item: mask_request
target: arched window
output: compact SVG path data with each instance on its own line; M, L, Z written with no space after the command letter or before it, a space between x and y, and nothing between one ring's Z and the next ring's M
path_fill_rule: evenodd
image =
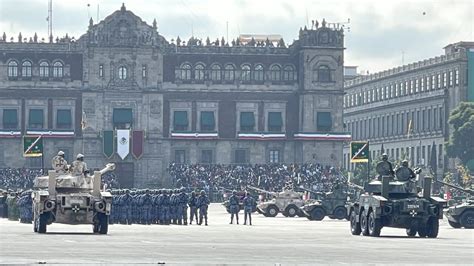
M228 65L225 66L224 73L224 80L229 81L233 81L234 79L234 75L235 69L233 65L228 64Z
M259 64L255 66L254 73L254 79L257 81L263 81L264 79L264 69L262 65L260 64Z
M39 67L40 73L40 77L49 77L49 65L48 63L43 61L43 62L40 63L40 69Z
M194 72L194 76L195 80L203 81L204 79L204 66L201 64L199 64L195 66Z
M295 79L295 71L293 66L287 65L289 66L285 66L283 72L283 80L286 81L294 81Z
M120 80L126 80L127 78L127 68L124 66L120 66L118 70L118 76Z
M319 66L317 70L318 81L321 82L331 82L331 75L329 67L325 65L321 65L323 66Z
M24 61L22 64L22 76L25 77L31 77L32 75L32 63L29 61Z
M17 77L18 75L18 63L15 61L10 61L8 64L8 77Z
M215 64L213 66L212 64L211 71L211 80L216 81L220 81L221 79L221 67L219 65Z
M280 81L281 79L281 70L280 66L276 65L273 65L270 69L270 77L271 81Z
M63 64L60 62L55 62L53 65L53 77L56 78L62 78L63 76Z
M181 66L181 72L180 76L181 80L190 80L191 78L191 65L186 63Z
M241 81L247 82L250 81L251 77L251 70L249 65L243 65L241 68Z

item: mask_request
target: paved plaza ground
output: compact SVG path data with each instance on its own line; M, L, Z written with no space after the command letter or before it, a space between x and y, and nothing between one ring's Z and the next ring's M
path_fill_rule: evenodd
M382 228L382 237L376 238L350 235L349 222L326 219L320 222L310 221L305 218L288 218L281 216L270 218L254 215L254 226L229 225L229 216L220 204L211 204L209 216L209 226L114 225L109 226L109 235L91 234L92 226L85 225L75 226L58 224L48 225L48 234L34 234L31 225L0 219L0 263L16 264L21 263L62 263L85 264L116 263L217 264L328 264L384 263L407 264L472 264L474 260L474 230L452 229L444 219L441 223L440 232L438 239L408 238L403 229Z

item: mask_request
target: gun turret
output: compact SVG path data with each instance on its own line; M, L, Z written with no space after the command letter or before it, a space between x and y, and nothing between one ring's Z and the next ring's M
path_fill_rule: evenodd
M272 192L268 191L255 187L249 185L246 187L256 191L263 193L274 195L278 194L276 192Z
M468 195L474 196L474 191L471 189L465 189L456 185L444 182L439 180L434 180L437 182L447 186L464 192L470 194Z

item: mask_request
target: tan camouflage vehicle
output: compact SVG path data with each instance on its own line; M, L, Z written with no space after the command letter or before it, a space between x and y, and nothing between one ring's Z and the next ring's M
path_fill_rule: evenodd
M274 217L281 213L285 216L288 217L302 216L300 209L306 202L302 199L302 195L292 189L285 189L280 192L271 192L254 187L249 186L247 187L251 189L263 193L270 195L274 198L272 200L260 202L257 206L257 211L262 214L266 217Z
M111 192L100 191L102 175L115 169L115 164L107 164L105 168L99 171L95 171L92 176L85 175L75 176L69 173L59 174L55 170L50 170L47 176L36 177L34 185L35 189L32 193L33 203L33 210L34 232L41 233L46 233L47 225L52 223L75 224L93 224L93 233L107 234L108 228L108 219L110 214L112 197Z

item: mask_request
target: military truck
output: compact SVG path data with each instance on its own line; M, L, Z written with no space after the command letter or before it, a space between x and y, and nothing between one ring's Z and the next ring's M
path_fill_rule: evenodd
M300 209L304 204L305 202L302 198L301 194L289 188L285 188L280 192L272 192L251 186L247 186L247 188L272 196L273 198L270 200L259 202L257 205L257 211L266 217L274 217L281 213L286 217L302 216Z
M35 189L32 193L33 205L33 212L34 232L41 233L46 233L48 225L52 223L75 224L93 224L93 233L107 234L108 230L109 217L111 209L112 196L110 192L101 191L101 176L106 173L115 169L115 164L107 164L106 167L99 171L94 171L93 176L85 175L75 176L68 173L60 174L53 170L48 171L48 176L43 176L35 178L34 185Z
M317 201L308 202L300 208L301 212L310 220L321 221L327 216L332 219L347 219L347 212L346 207L348 196L348 192L342 186L337 188L330 192L322 193L315 193L318 197Z
M459 228L463 227L469 229L474 229L474 191L471 189L464 189L458 186L452 184L446 183L442 181L436 180L437 182L447 186L463 192L469 194L470 197L460 204L457 204L448 208L444 210L444 215L446 216L451 227L455 228Z
M417 232L420 237L424 237L437 238L439 227L439 221L443 216L442 210L446 203L443 199L431 196L431 178L427 177L424 178L422 195L417 195L421 190L416 185L417 181L410 177L412 172L408 167L402 167L397 170L395 176L386 175L387 166L381 166L377 165L377 171L381 180L374 180L365 185L365 193L360 195L357 201L348 205L348 209L350 224L350 228L352 235L359 235L379 237L383 227L405 228L407 236L415 236ZM415 172L418 180L421 169L416 169Z

